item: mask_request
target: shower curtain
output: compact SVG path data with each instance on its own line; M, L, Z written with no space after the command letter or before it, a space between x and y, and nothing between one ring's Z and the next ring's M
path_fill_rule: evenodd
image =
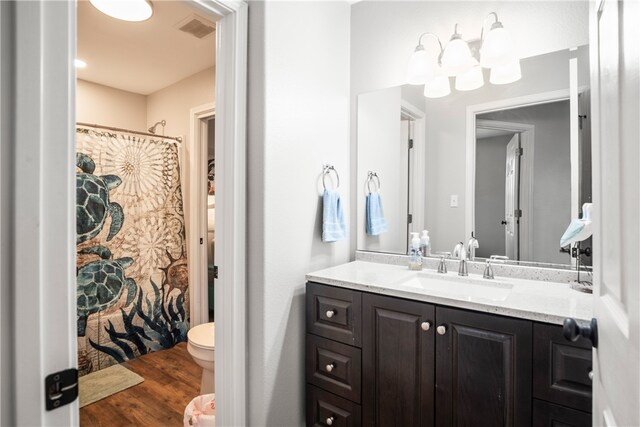
M185 228L178 148L174 141L158 136L151 137L96 128L77 127L76 139L77 293L78 355L81 375L158 350L169 348L182 341L186 341L189 317L188 275L185 236Z

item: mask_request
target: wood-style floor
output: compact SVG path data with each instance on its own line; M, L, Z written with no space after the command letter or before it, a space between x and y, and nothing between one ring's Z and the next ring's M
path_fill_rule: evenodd
M184 409L193 398L200 394L201 368L196 364L188 353L186 343L181 343L173 348L145 355L121 364L143 377L145 382L113 395L80 409L80 427L107 427L128 426L179 427L183 425Z

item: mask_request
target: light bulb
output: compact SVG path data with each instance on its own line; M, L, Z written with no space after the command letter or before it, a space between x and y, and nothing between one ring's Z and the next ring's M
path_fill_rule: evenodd
M442 68L444 73L449 76L454 76L467 71L474 66L474 59L467 43L463 40L459 34L454 34L446 47L442 56Z
M484 78L483 74L482 69L478 64L466 72L461 74L457 75L455 81L455 89L459 91L469 91L477 89L484 85Z
M114 18L126 21L138 22L149 19L153 13L153 9L150 0L90 0L90 3L100 11L105 14Z
M431 81L425 85L424 92L424 96L428 98L440 98L446 96L450 94L450 87L449 78L444 75L439 75Z
M519 59L515 59L503 65L496 66L491 68L490 75L490 82L495 85L508 84L517 81L521 78L521 72L520 63Z
M481 65L486 68L491 68L495 66L503 65L515 59L515 51L513 43L508 32L502 26L501 22L495 22L483 42L480 51Z
M429 54L422 45L418 45L409 60L407 68L407 83L414 85L424 84L431 80L435 77L438 67L436 60L433 55Z

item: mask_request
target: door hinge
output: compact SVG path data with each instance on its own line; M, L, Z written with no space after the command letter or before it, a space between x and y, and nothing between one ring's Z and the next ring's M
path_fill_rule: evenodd
M517 209L515 210L514 211L514 217L519 218L521 218L523 213L521 209Z
M582 130L583 128L583 120L587 119L587 115L578 115L579 121L579 129Z
M49 411L73 402L78 397L78 369L72 368L48 375L45 379L45 392L46 410Z
M219 272L218 266L215 266L214 264L213 269L213 277L214 279L218 279L218 270Z
M516 150L516 155L521 156L523 156L524 152L523 148L521 147Z
M409 149L413 149L414 147L414 143L413 139L409 139Z
M412 222L412 214L408 214L408 216L407 220L410 225Z

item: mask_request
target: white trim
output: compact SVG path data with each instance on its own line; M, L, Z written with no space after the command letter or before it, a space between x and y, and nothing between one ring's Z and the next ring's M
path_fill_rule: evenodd
M465 203L465 235L470 236L475 227L475 161L476 153L475 149L476 139L476 116L480 114L519 107L538 105L569 99L569 89L552 91L512 98L503 99L486 103L467 106L466 117L466 170ZM533 194L533 188L529 193Z
M244 1L213 0L207 3L224 16L217 24L216 109L215 145L216 157L216 195L222 209L216 209L216 228L215 251L219 274L215 289L216 335L216 423L222 426L241 426L247 424L247 336L246 289L246 118L248 6Z
M16 97L11 119L15 127L12 173L12 200L1 200L13 207L11 247L13 263L13 350L15 363L12 374L14 399L12 425L44 426L59 425L78 425L78 400L50 412L45 410L44 381L47 374L77 366L77 339L75 289L76 264L75 247L76 233L75 220L75 71L72 64L75 57L75 4L71 2L30 1L15 3L15 24L13 31L15 46L14 85Z
M519 236L519 242L520 260L530 261L533 253L533 216L531 215L533 204L533 194L534 190L533 185L535 145L535 125L491 120L476 119L476 124L477 128L497 129L511 131L515 133L520 133L520 145L523 150L523 157L524 161L520 164L520 208L523 214L520 219ZM475 212L475 205L470 207ZM473 173L475 177L475 161ZM473 228L475 228L475 214ZM474 147L474 158L475 156L475 145Z
M206 194L207 158L207 141L206 137L207 125L204 121L215 116L215 103L209 103L190 109L190 137L187 141L187 147L189 152L188 183L186 190L190 195L187 210L189 220L186 232L187 238L189 281L191 305L190 313L191 317L191 327L208 322L208 267L207 200ZM204 243L199 243L202 238Z
M401 103L401 113L403 113L409 117L413 120L418 120L424 118L425 113L417 107L402 98Z

